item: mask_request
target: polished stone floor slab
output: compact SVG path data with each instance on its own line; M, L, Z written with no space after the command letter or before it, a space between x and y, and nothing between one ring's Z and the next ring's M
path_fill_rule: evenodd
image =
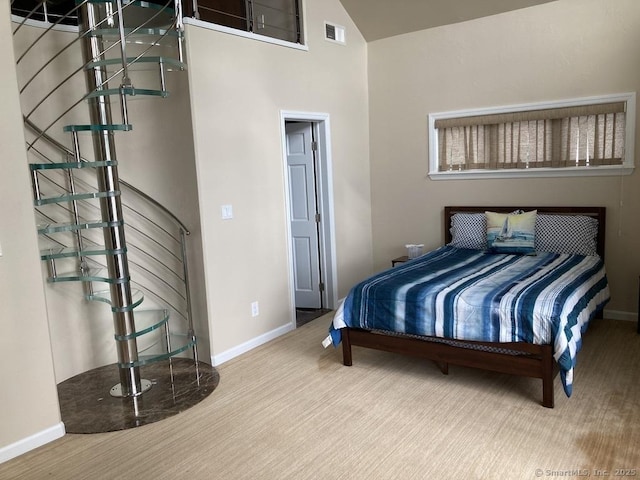
M149 365L140 368L141 378L151 381L152 386L149 390L134 398L121 398L110 396L110 389L120 383L118 368L115 364L97 368L75 376L59 384L58 390L62 419L67 433L97 433L128 429L152 423L177 414L195 405L207 397L219 384L219 374L215 368L203 362L198 362L198 376L192 359L175 358Z

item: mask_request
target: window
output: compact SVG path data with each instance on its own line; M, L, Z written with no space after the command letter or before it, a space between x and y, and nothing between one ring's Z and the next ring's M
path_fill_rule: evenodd
M301 10L300 6L301 0L198 0L191 2L185 2L186 14L201 20L239 30L253 33L293 43L303 43Z
M66 25L77 25L77 15L75 11L69 16L65 18L68 12L71 12L76 7L75 0L14 0L11 4L11 12L15 15L33 20L42 21L53 24L58 23Z
M302 0L182 0L184 17L192 17L207 22L240 31L259 35L267 39L276 39L275 43L281 41L303 45L303 40L301 4ZM77 26L76 0L12 0L11 11L13 15L31 20ZM172 5L174 0L145 0L150 4ZM133 0L123 0L124 5Z
M550 103L468 111L433 114L429 115L430 161L429 175L433 179L458 178L483 178L517 176L606 175L630 174L633 170L635 125L635 93Z

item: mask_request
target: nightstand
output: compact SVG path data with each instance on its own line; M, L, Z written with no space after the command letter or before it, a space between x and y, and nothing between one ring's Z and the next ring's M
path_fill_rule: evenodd
M392 266L393 268L398 263L403 263L409 260L408 256L406 255L404 255L391 260Z

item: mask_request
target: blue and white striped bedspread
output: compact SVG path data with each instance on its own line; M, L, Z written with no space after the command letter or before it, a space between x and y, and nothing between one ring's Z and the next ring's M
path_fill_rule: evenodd
M553 343L555 358L559 365L565 392L570 397L576 356L581 346L581 337L589 322L610 298L604 262L598 257L548 253L539 253L535 256L491 254L480 251L444 246L415 259L375 275L355 286L337 312L330 330L334 346L342 340L339 329L346 326L466 340L497 342L525 342L539 344Z

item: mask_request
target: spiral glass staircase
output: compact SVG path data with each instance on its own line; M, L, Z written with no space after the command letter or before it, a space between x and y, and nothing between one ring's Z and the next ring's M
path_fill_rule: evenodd
M38 30L30 26L30 18L47 8L47 2L39 2L13 29L21 97L42 259L47 265L48 283L82 282L85 300L107 303L112 315L117 362L78 375L58 385L63 422L68 433L86 433L135 427L165 418L201 401L218 385L218 375L214 368L199 361L191 308L186 237L190 231L170 210L132 185L119 178L116 139L118 135L135 135L129 116L128 100L134 97L168 97L166 73L185 70L182 54L183 30L180 0L76 0L68 12ZM78 35L60 34L60 28L70 30L77 23ZM78 93L78 76L83 76L86 89ZM114 115L112 103L119 107Z

